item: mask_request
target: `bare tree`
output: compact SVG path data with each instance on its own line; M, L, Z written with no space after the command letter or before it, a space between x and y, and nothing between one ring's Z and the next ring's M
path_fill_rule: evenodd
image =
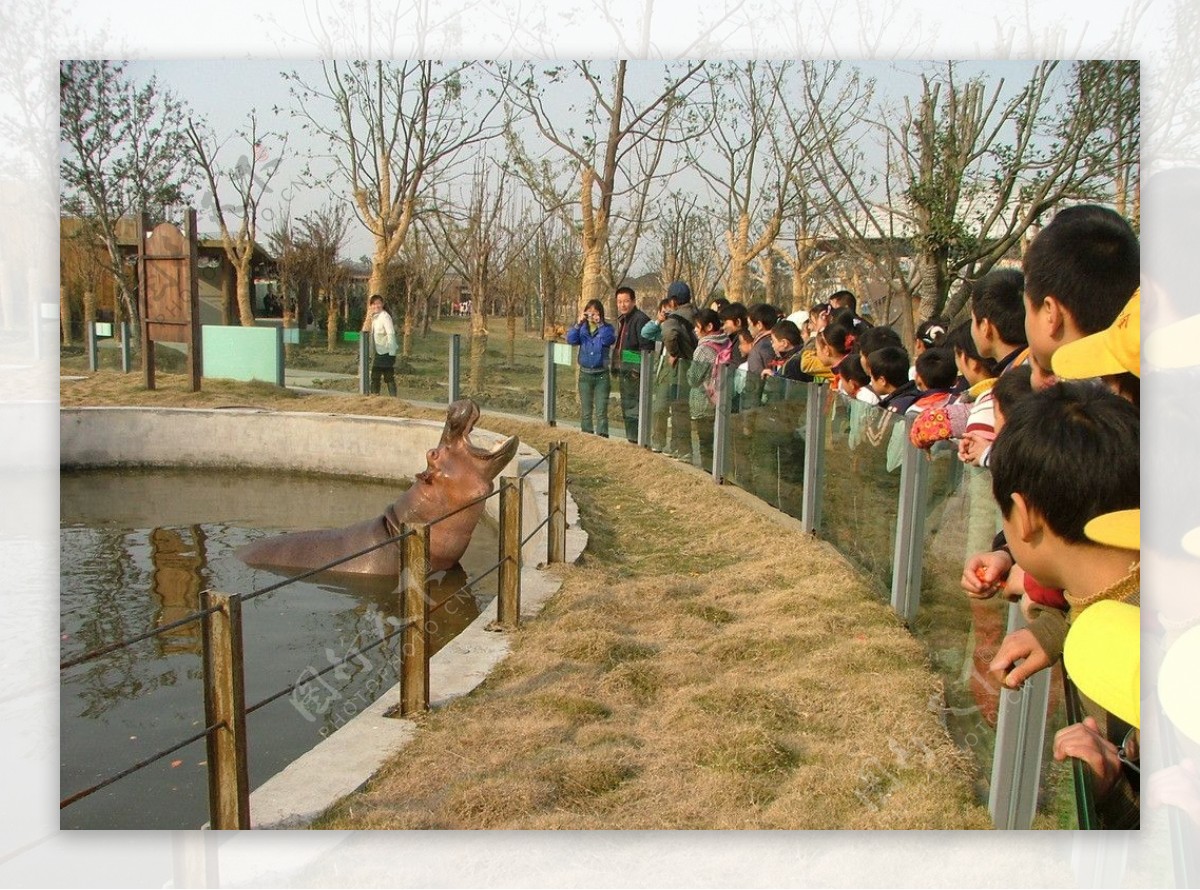
M732 301L745 302L751 263L762 255L762 268L769 279L774 268L769 251L793 202L796 170L806 150L806 141L788 125L786 91L793 66L789 63L747 61L711 67L707 81L708 101L714 110L712 124L707 137L690 146L693 168L701 174L724 211L726 245L730 260L726 278L726 297Z
M401 327L401 355L404 360L411 360L413 340L419 318L423 322L423 332L428 333L429 305L439 292L450 266L446 258L434 247L431 235L418 227L407 240L399 256L404 298L404 309Z
M204 175L208 190L208 200L201 207L210 207L218 223L223 249L236 274L236 292L240 323L244 326L253 326L255 322L252 303L253 275L253 261L257 245L259 204L270 191L270 183L278 170L287 142L286 135L259 131L257 113L252 110L249 115L249 128L236 134L244 149L233 168L221 167L217 157L222 147L216 144L211 131L189 119L187 129L189 144L197 165ZM221 191L226 182L235 196L231 206L222 202ZM230 230L229 212L238 220L236 234ZM275 159L270 159L271 150L267 140L278 142Z
M327 352L335 352L338 336L340 303L338 297L347 280L347 269L338 259L345 241L349 220L345 205L331 202L301 218L298 222L303 249L308 253L306 270L311 282L315 299L325 303L326 315Z
M488 333L486 323L494 280L502 275L519 251L516 234L510 227L511 221L506 212L506 191L509 177L502 168L495 177L490 175L488 158L478 159L470 184L470 193L458 205L463 208L456 216L448 212L454 201L442 200L443 211L433 216L439 229L438 246L449 263L468 283L472 304L468 387L473 391L481 392Z
M471 92L470 75L477 63L448 64L434 61L376 62L325 62L323 84L307 84L295 73L288 75L297 105L293 113L303 121L304 129L324 142L339 174L349 187L356 215L374 238L369 294L386 294L389 264L402 247L421 206L441 177L450 173L468 149L500 133L500 125L492 120L500 97Z
M63 149L59 171L64 212L89 218L105 248L105 267L113 278L117 303L136 331L138 316L132 279L119 243L118 223L143 211L161 219L168 206L181 203L192 171L184 129L185 106L153 79L138 89L126 78L124 62L86 61L65 61L60 64L60 139Z
M651 267L659 269L663 294L671 281L678 280L686 281L697 298L707 298L714 294L721 279L726 273L729 261L728 253L718 249L722 228L718 217L710 208L700 205L697 196L673 191L663 205L663 209L652 228L654 244L650 252Z
M587 61L540 69L532 63L500 69L511 97L553 149L568 156L577 172L580 215L579 235L583 256L580 305L591 299L606 299L615 277L626 277L637 250L651 197L666 176L660 172L668 142L686 140L698 130L697 120L684 114L690 95L699 85L704 62L665 67L663 84L649 99L638 101L627 88L628 62L620 60L607 77ZM586 99L576 110L584 116L579 130L548 97L548 87L574 97L581 88ZM535 190L544 190L540 183L531 183Z
M1096 106L1112 93L1098 88L1085 93L1065 82L1059 62L1037 62L1027 80L1012 90L1003 81L961 76L957 63L946 63L922 75L920 97L884 114L873 122L886 137L887 166L879 190L857 183L839 158L826 156L821 182L839 197L838 218L842 239L886 272L902 292L918 300L917 318L957 314L968 295L961 283L984 274L1019 245L1029 228L1063 200L1100 198L1114 174L1114 142L1097 128ZM911 313L905 313L904 328L911 327ZM1066 94L1056 107L1053 97Z

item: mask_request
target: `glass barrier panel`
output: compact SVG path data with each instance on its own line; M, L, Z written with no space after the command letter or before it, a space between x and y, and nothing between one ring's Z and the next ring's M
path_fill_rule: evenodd
M818 533L879 583L880 594L886 598L890 591L899 503L901 461L906 437L903 416L839 394L829 394L822 388L823 410L827 419L821 517Z
M735 394L732 404L726 479L767 503L795 518L800 518L802 513L808 383L780 378L754 379L738 372L733 375Z
M324 327L311 326L303 329L292 328L285 331L284 344L285 384L291 386L356 394L359 390L359 330L337 331L332 341ZM400 360L398 357L396 374L398 383L400 379ZM381 390L386 393L386 385Z
M990 550L992 539L999 527L999 513L991 494L990 472L960 463L952 446L940 444L920 456L928 462L929 476L925 514L925 538L920 608L912 631L926 644L933 668L943 680L942 719L955 742L972 756L975 768L975 789L979 803L987 803L1001 687L987 670L1004 636L1008 602L998 595L986 600L969 597L959 584L965 561L973 554Z

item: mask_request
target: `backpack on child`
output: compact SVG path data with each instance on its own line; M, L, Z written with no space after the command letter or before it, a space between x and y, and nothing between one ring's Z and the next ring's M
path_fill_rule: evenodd
M732 358L733 344L733 339L729 338L725 343L715 349L715 353L709 377L704 383L705 391L709 401L715 407L718 403L718 386L721 367L730 364Z

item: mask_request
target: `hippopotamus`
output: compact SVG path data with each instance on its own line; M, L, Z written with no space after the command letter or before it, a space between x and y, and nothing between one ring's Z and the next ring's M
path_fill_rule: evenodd
M472 504L430 528L430 572L444 571L459 563L485 507L481 499L493 491L493 480L513 458L520 441L513 435L490 450L473 445L469 438L481 412L474 402L466 398L450 405L439 443L426 453L427 468L415 476L414 484L378 516L344 528L290 533L264 538L238 549L235 555L251 566L303 569L318 568L399 535L401 523L427 523ZM374 550L337 566L336 571L378 575L398 575L400 554L398 542Z

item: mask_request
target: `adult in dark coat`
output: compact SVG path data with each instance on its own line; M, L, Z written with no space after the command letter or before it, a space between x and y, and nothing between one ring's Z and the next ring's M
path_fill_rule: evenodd
M616 290L615 296L618 315L616 321L617 334L611 357L611 370L618 383L626 436L630 443L636 444L638 439L638 424L641 353L653 351L654 342L642 337L641 330L649 321L649 317L636 306L636 295L633 288L624 285ZM638 358L632 358L635 352Z
M688 382L688 373L698 340L695 328L696 308L692 305L691 289L684 281L674 281L668 286L667 299L671 301L672 308L662 326L662 339L665 358L664 367L668 367L671 378L670 413L671 428L669 449L672 455L691 464L693 455L689 401L690 386Z

